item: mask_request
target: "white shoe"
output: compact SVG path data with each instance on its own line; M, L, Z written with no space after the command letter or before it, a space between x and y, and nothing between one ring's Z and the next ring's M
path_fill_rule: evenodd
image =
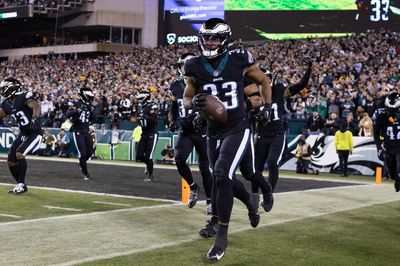
M8 193L21 194L27 191L28 190L25 184L23 183L18 183L15 187L14 189L8 191L10 192Z

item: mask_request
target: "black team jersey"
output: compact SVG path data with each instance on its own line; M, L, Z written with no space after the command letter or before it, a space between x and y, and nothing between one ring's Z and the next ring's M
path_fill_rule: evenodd
M74 125L70 128L72 132L79 132L84 134L88 134L89 132L89 126L91 125L93 118L93 108L91 105L87 105L83 103L80 100L74 103L75 109L71 108L67 113L67 117L70 118L71 122Z
M142 127L142 135L150 135L154 134L158 132L158 120L157 113L158 105L153 102L148 102L142 106L139 106L138 114L137 116L139 120Z
M176 100L172 102L171 110L170 110L173 121L179 119L180 124L182 132L194 132L196 131L193 126L193 120L198 112L195 112L191 109L185 109L183 103L183 95L185 87L185 83L184 83L183 79L178 79L172 83L170 87L170 91Z
M258 134L262 136L273 136L285 133L285 129L283 119L285 112L285 106L286 102L284 96L286 88L282 82L273 86L272 87L271 115L270 120L268 123L259 122L257 126Z
M383 141L385 149L390 152L395 152L400 150L400 112L394 113L389 113L386 108L380 108L375 111L374 117L374 139L377 145L381 145L382 141L379 137L383 136Z
M201 56L195 57L187 61L185 65L185 75L193 77L193 81L197 89L197 93L206 93L215 96L223 102L228 112L228 119L226 123L220 124L208 120L208 133L209 137L222 138L228 134L240 131L248 127L246 113L244 107L244 83L243 72L249 67L254 64L254 60L248 51L241 49L235 49L227 52L221 56L214 68L205 57Z
M31 108L26 105L29 100L37 100L36 95L31 92L21 92L16 94L16 96L12 104L6 100L2 102L1 107L6 114L14 117L19 126L20 130L23 135L40 134L40 135L44 132L39 128L33 131L30 127L30 124L32 120L33 112Z

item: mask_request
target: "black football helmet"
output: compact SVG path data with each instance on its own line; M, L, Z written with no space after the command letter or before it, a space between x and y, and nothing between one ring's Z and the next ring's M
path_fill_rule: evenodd
M177 65L176 65L179 76L182 77L184 76L184 65L186 61L194 57L195 55L192 53L186 53L182 55L178 58Z
M209 59L217 57L223 54L228 50L228 46L230 42L230 37L232 33L230 27L223 19L217 18L212 18L204 22L199 31L198 36L198 44L200 52L202 55ZM206 42L211 39L215 40L219 40L219 44L215 47L208 47Z
M392 92L386 97L385 101L385 105L389 112L398 112L400 109L400 94L399 94L396 92Z
M84 87L83 87L79 89L78 97L83 103L87 105L91 105L91 104L94 99L94 94L91 89Z
M150 99L151 98L150 93L149 91L145 90L142 91L136 96L136 100L137 98L139 104L143 105L147 103Z
M6 100L10 98L22 90L22 84L17 80L13 78L7 78L0 83L0 93Z

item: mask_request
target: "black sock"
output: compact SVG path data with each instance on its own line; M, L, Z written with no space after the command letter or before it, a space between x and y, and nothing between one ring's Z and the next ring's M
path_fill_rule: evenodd
M181 159L177 159L176 162L177 169L182 178L190 185L190 184L194 183L193 176L192 178L192 173L189 167L186 162L186 160Z
M25 183L25 178L27 167L27 163L25 158L21 159L18 159L17 167L18 171L18 178L17 182L20 183Z
M86 158L83 157L79 158L79 160L80 166L82 170L82 172L86 177L88 174L87 166L87 162Z
M190 190L196 190L198 187L199 186L195 183L192 183L190 186Z
M214 244L214 246L216 246L223 249L224 250L226 249L228 242L228 236L227 238L228 232L228 225L219 224L218 230L216 236Z
M17 165L12 166L8 165L9 167L9 169L12 175L17 182L18 182L18 169Z
M146 164L147 166L148 173L149 175L153 175L153 160L151 159L149 159Z

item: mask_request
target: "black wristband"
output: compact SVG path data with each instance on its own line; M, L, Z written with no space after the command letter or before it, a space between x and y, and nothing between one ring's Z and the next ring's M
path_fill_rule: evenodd
M244 101L246 104L246 110L245 108L246 112L252 110L253 108L251 100L248 98L247 97Z

